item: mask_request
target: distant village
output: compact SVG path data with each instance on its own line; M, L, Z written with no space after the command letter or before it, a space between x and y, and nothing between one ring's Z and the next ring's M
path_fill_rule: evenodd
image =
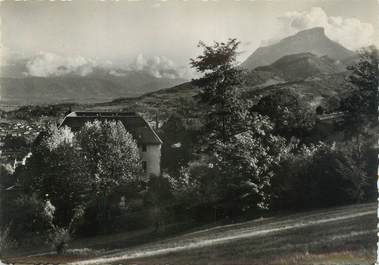
M29 148L19 148L19 146L7 146L6 143L7 139L12 139L15 141L25 141L25 143L29 144L34 141L37 136L43 129L43 125L40 123L33 122L22 120L17 120L3 119L0 123L0 162L10 164L14 170L17 165L22 164L22 162L29 153Z
M4 139L7 135L16 136L22 136L28 138L32 138L37 136L39 131L41 130L42 126L38 124L30 124L29 122L20 120L16 121L9 120L5 121L0 122L0 140L2 143Z

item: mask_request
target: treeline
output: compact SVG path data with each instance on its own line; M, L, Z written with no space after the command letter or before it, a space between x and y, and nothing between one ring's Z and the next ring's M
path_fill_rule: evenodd
M201 78L193 82L202 89L198 101L205 113L202 118L202 127L191 126L184 115L174 114L162 128L161 135L163 140L162 166L172 182L173 190L178 189L177 193L188 201L183 204L203 205L203 213L197 216L206 217L217 208L219 217L237 218L250 215L257 216L264 210L303 210L369 201L373 201L376 197L377 140L378 64L378 53L373 46L361 51L361 60L349 68L350 75L343 95L337 96L339 104L329 109L342 114L342 120L321 121L318 116L319 109L312 108L294 90L288 89L277 90L257 98L248 98L243 90L245 73L234 65L238 41L233 39L225 43L215 43L212 47L201 43L204 53L192 61L192 66L205 75Z

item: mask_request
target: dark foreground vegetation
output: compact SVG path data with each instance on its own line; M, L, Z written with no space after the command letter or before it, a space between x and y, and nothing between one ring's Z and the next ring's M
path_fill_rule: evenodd
M376 236L376 204L372 203L352 206L305 212L293 214L280 214L275 217L268 217L250 221L226 225L214 224L199 227L174 234L162 236L159 240L147 231L135 233L122 233L99 236L83 240L75 239L65 255L48 254L31 256L7 256L3 261L23 263L53 263L80 262L94 264L227 264L329 264L373 264L376 256L375 248Z
M166 110L164 122L158 131L162 139L162 175L143 178L136 144L132 137L120 124L113 122L90 122L77 133L51 125L30 147L33 155L14 171L2 165L1 187L7 192L1 192L2 223L0 248L3 254L10 250L45 244L50 245L59 253L66 253L71 239L152 227L155 234L164 233L166 228L173 224L188 223L202 224L224 220L231 223L281 211L300 211L373 201L376 197L376 185L377 151L376 147L378 87L377 49L371 47L362 51L360 60L349 68L345 86L340 95L327 98L317 107L308 102L292 88L271 89L264 93L259 90L246 89L247 73L235 65L239 42L233 38L224 43L216 43L210 46L200 43L204 53L192 60L191 65L203 75L184 90L191 96L178 100L176 108ZM28 119L45 112L44 108L33 111L26 108L29 114L20 118ZM151 116L158 107L152 102L146 114ZM316 238L322 236L308 227L300 233L312 233ZM222 259L223 251L215 252L216 259ZM199 255L205 260L207 254L191 253L187 255ZM5 115L21 115L18 111ZM123 196L125 204L119 205ZM304 240L300 235L295 240ZM149 104L145 97L143 104ZM274 243L268 249L277 247Z

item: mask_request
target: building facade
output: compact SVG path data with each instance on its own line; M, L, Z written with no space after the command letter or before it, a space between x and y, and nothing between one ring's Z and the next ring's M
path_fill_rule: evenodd
M132 134L133 137L137 143L139 150L143 169L147 176L152 175L159 176L161 172L160 166L162 141L156 133L142 116L134 112L96 112L84 111L82 112L72 112L67 115L59 126L59 127L68 126L74 132L79 131L86 122L91 122L96 120L101 121L121 121L127 131Z

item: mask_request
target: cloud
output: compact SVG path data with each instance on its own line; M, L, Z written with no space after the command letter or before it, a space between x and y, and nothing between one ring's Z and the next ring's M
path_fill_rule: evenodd
M192 75L190 70L184 67L177 66L173 61L163 56L157 56L147 57L143 54L139 54L132 63L123 62L114 64L110 61L106 61L102 62L88 59L80 56L63 56L49 52L41 52L36 56L26 61L26 75L29 76L45 77L58 76L73 75L86 76L99 69L113 76L126 76L128 71L143 71L157 78L161 78L178 79L176 78L190 79Z
M93 70L95 63L80 56L76 56L70 57L63 56L52 53L41 52L38 55L31 59L26 63L27 75L32 76L42 77L57 76L61 76L69 74L74 74L82 76L85 76L93 72Z
M333 40L338 42L348 48L354 50L374 43L375 31L373 25L363 22L356 18L348 18L329 16L326 13L321 7L314 7L309 10L302 12L295 11L286 13L285 15L278 18L280 28L279 33L280 37L291 35L299 31L315 27L323 27L327 36ZM272 43L271 39L264 44Z
M144 71L148 73L157 78L166 78L173 79L177 78L190 79L192 75L191 71L186 68L181 66L177 66L173 61L163 56L156 56L148 57L140 53L135 59L133 63L128 66L129 69L139 71Z

